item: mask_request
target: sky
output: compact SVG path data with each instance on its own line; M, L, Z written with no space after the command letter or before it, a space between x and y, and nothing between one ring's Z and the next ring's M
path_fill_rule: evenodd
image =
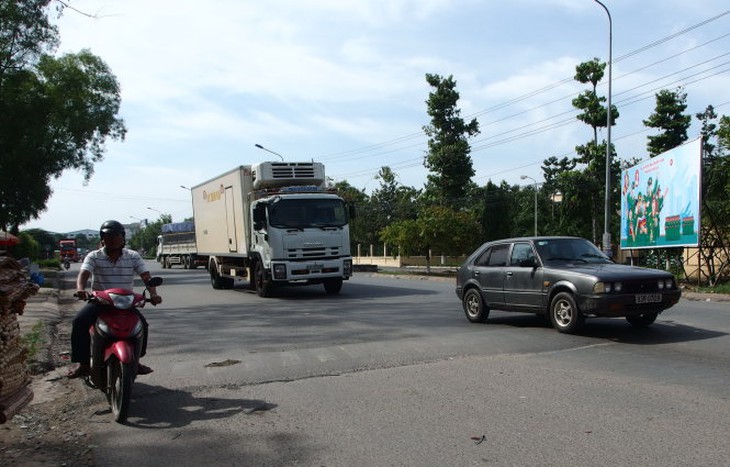
M571 100L587 87L573 80L576 65L596 57L607 63L612 45L611 96L620 113L611 138L620 159L646 158L647 136L657 133L642 124L654 110L657 91L682 86L687 95L687 113L696 114L712 104L719 115L730 115L730 8L725 0L602 0L612 16L611 36L607 12L594 0L269 0L265 2L249 0L69 0L70 6L56 22L62 39L57 55L88 49L107 63L121 84L121 114L129 133L123 142L109 141L88 185L79 171L68 170L52 182L53 194L41 216L21 227L62 233L95 228L109 218L125 223L157 220L162 212L177 222L193 215L188 189L240 165L281 159L254 146L258 143L288 161L322 161L327 177L369 192L379 187L378 173L383 165L391 168L402 185L423 189L428 172L423 163L428 141L422 129L430 120L425 107L430 90L424 75L453 76L460 96L458 107L464 120L478 119L481 133L470 139L475 182L483 186L489 181L522 186L543 181L541 166L546 157L573 157L575 147L592 139L591 128L576 120ZM689 138L699 137L699 125L694 117ZM598 94L608 95L608 69Z

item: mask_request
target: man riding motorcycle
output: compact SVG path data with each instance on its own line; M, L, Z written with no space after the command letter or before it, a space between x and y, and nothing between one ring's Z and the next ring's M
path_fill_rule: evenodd
M100 236L103 247L89 253L85 258L77 278L77 289L76 296L81 299L87 298L86 286L89 278L92 277L92 290L103 290L114 288L133 289L135 273L146 283L152 277L143 259L136 251L125 248L125 230L122 224L114 220L103 222L100 228ZM72 345L71 361L79 364L68 372L67 377L72 378L87 376L90 370L90 340L89 329L94 323L103 306L94 302L88 302L76 315L72 322L71 347ZM144 334L141 352L141 356L145 356L146 350L148 325L144 317L139 311L135 310L144 325ZM154 287L149 287L151 304L156 305L162 302ZM142 375L152 373L152 369L145 365L139 364L137 374Z

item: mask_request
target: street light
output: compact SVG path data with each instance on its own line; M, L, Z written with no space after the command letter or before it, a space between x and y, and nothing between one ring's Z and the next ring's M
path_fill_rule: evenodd
M284 162L284 160L283 156L273 151L268 149L257 143L255 146L256 147L260 149L275 155L281 158L282 162Z
M609 48L608 69L607 128L606 168L605 173L605 197L604 220L603 247L604 252L610 257L611 253L610 215L610 173L611 151L611 125L612 121L611 116L612 94L612 19L608 9L600 0L593 0L597 3L606 11L609 23Z
M537 180L529 176L524 175L520 175L522 180L528 179L532 180L534 183L534 236L537 236L537 225L538 219L537 221L538 216L537 203Z

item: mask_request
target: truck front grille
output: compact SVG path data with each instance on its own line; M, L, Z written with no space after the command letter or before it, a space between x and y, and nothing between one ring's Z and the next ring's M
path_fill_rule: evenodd
M287 250L287 258L291 260L295 260L299 259L303 260L316 259L323 259L335 257L339 257L341 253L341 249L338 247L317 247L315 248L300 248Z

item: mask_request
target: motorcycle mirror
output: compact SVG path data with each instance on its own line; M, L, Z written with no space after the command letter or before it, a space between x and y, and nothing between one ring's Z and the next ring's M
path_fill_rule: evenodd
M156 287L162 284L164 280L160 277L152 277L146 284L147 287Z

